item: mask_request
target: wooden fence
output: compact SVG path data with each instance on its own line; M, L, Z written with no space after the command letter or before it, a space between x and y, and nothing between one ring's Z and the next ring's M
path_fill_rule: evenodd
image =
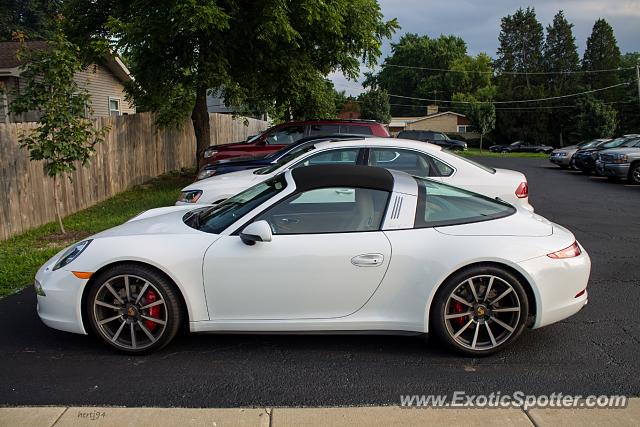
M93 205L133 186L165 173L194 165L196 144L193 128L189 120L181 129L157 128L150 112L126 116L112 117L102 117L95 120L96 126L110 126L111 130L103 143L99 144L89 166L85 168L78 166L71 179L60 180L61 211L64 216ZM27 151L19 147L18 136L23 132L28 132L36 127L36 123L0 124L0 241L32 228L55 220L55 208L53 198L53 180L44 174L43 161L30 161ZM250 119L253 123L245 127L241 119L233 119L230 115L211 114L212 130L212 145L238 141L266 127L266 122Z

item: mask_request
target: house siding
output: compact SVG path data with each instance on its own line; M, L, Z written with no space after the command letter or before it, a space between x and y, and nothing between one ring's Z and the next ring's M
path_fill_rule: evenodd
M109 116L109 98L116 98L120 100L120 110L121 114L136 114L135 106L125 99L125 93L123 84L113 76L113 74L103 66L99 64L93 64L83 71L76 74L75 79L79 86L86 87L91 97L91 105L93 112L92 117Z
M445 114L434 117L429 117L413 122L407 124L405 129L410 130L429 130L449 133L453 133L457 132L458 116L451 114Z

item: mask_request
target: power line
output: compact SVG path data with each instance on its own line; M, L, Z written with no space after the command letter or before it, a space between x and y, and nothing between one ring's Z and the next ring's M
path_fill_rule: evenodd
M571 94L543 98L522 100L502 101L463 101L443 100L439 100L405 96L401 95L389 94L389 96L399 98L431 102L443 102L461 104L506 104L521 103L545 101L568 98L597 92L607 90L629 84L629 82L619 83L621 84L612 85L607 87Z
M613 72L631 70L636 68L634 67L623 67L611 69L589 70L576 70L560 71L528 72L506 71L487 71L465 70L461 70L437 68L413 66L390 64L382 64L381 67L389 67L409 69L416 69L421 70L442 72L465 73L509 75L543 75L566 74L575 74L596 73Z

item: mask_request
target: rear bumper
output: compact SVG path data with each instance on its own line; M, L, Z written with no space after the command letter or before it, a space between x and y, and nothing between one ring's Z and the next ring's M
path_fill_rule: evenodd
M536 318L532 328L539 328L565 319L577 313L588 301L588 295L586 290L590 274L591 262L587 254L581 246L582 254L577 257L566 259L552 259L546 256L536 258L520 263L530 276L536 285L534 291L536 299Z

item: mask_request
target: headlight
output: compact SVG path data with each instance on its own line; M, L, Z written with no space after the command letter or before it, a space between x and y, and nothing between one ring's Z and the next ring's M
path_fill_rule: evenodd
M65 251L60 258L53 268L54 271L65 266L69 264L79 256L86 248L92 241L92 238L75 244Z
M200 190L188 190L190 191L185 191L181 192L180 199L179 197L178 201L188 203L196 203L202 195L202 191Z
M628 155L624 154L615 154L612 159L612 163L620 163L620 164L624 163L628 163L629 161Z
M599 152L593 152L591 155L592 158L595 159L597 158L599 154L597 153Z
M560 157L567 157L568 153L566 152L557 152L556 155Z
M203 152L204 158L208 158L213 156L218 153L218 151L210 147L210 148L205 149L204 154Z
M202 180L214 175L216 172L216 170L214 169L203 169L198 173L197 178L197 180Z

